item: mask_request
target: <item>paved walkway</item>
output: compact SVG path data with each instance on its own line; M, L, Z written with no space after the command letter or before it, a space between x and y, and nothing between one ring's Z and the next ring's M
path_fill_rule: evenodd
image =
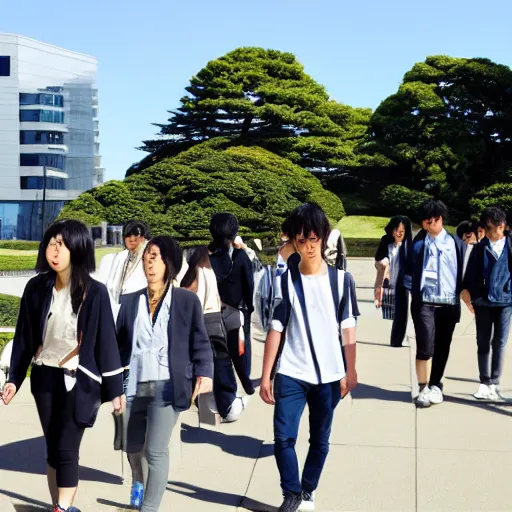
M470 397L477 387L476 345L474 335L474 321L466 312L457 330L445 380L446 402L441 405L417 411L411 403L411 389L416 385L411 378L414 348L391 349L388 345L390 323L382 320L373 306L371 287L374 279L373 264L368 260L348 262L358 284L362 316L358 330L358 355L359 387L338 408L333 429L331 450L317 497L317 511L322 512L368 511L413 512L503 512L512 510L510 486L512 470L512 408L508 405L479 404ZM239 422L211 430L199 429L197 412L190 411L182 415L181 431L176 430L168 488L161 511L275 511L280 502L278 475L272 453L272 409L255 396ZM0 493L12 499L18 510L40 510L48 498L44 473L44 448L35 409L27 383L9 408L0 407ZM113 429L109 406L104 405L94 428L86 433L81 453L82 479L76 503L84 512L125 510L129 490L120 484L121 465L119 453L112 451ZM512 396L512 362L509 345L503 388ZM305 416L298 445L299 457L304 460L307 448L307 420ZM263 351L262 345L254 347L254 377L259 373Z

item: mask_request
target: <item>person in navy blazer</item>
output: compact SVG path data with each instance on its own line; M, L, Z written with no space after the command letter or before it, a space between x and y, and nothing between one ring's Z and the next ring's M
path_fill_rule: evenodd
M151 239L144 252L143 261L148 287L124 296L117 321L118 343L123 367L129 368L125 384L127 406L125 422L126 450L132 471L132 488L130 504L146 512L158 511L166 488L169 465L169 441L180 412L187 410L197 394L210 392L212 388L213 370L213 353L205 325L201 303L195 293L173 286L183 261L182 252L177 242L170 237L161 236ZM148 464L148 478L145 487L141 461L144 454Z

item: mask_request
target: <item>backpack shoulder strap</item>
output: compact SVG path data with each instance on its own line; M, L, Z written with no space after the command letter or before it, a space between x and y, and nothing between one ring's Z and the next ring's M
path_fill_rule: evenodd
M336 317L339 323L339 305L340 303L339 292L338 269L329 265L328 268L329 278L331 290L335 311Z
M282 352L284 348L286 337L286 332L290 317L291 313L291 301L289 295L288 276L290 272L288 268L280 277L281 283L281 288L282 300L286 301L287 305L286 310L286 317L284 325L284 329L282 333L278 350L273 366L271 373L271 380L274 380L276 374L279 361L281 357Z

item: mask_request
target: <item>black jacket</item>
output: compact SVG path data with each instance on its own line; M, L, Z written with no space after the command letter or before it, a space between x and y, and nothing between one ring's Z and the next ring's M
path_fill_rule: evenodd
M210 341L205 327L202 308L198 297L190 291L173 287L171 291L172 295L168 328L168 351L170 370L170 377L172 381L174 397L173 406L177 411L183 411L189 408L194 386L194 379L199 376L213 378L213 354ZM141 295L146 294L146 288L139 291L124 295L117 321L118 341L123 367L129 366L131 358L134 339L134 329Z
M86 296L78 315L77 334L81 342L79 354L79 364L76 376L75 422L85 427L93 426L101 402L109 401L123 394L122 375L122 367L116 341L115 327L108 292L104 285L91 278L87 287ZM51 303L53 290L55 283L55 273L44 273L36 276L29 281L21 298L19 314L14 338L9 377L9 382L14 383L19 390L25 378L30 364L38 349L43 343L43 335Z

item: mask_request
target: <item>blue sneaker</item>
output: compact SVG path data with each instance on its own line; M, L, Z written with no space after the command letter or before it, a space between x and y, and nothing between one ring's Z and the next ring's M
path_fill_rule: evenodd
M130 500L130 506L138 511L142 506L144 495L144 487L143 483L139 482L134 482L132 486Z

